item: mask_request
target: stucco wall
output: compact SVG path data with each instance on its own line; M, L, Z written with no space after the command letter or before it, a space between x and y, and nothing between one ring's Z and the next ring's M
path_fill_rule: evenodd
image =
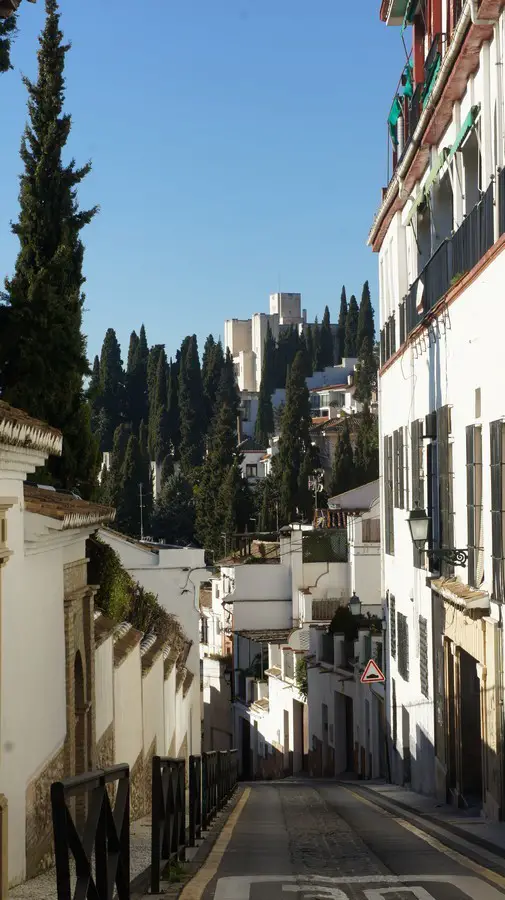
M114 715L114 681L113 648L112 636L110 636L95 650L95 699L96 721L96 738L97 742L113 721Z
M164 719L164 691L163 658L161 654L155 661L151 668L142 678L142 701L143 733L144 753L151 745L156 740L156 753L162 756L166 753Z
M143 748L143 727L140 649L137 645L114 671L114 684L115 718L114 724L115 740L115 755L116 763L123 762L133 766Z
M164 680L164 716L165 738L165 744L168 755L175 755L176 709L175 691L176 689L176 670L174 666L168 675Z

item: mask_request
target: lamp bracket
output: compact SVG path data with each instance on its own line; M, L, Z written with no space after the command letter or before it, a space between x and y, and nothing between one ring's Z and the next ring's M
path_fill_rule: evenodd
M442 561L454 566L466 566L468 558L468 553L465 549L449 548L444 548L440 549L431 549L427 551L428 558L433 560Z

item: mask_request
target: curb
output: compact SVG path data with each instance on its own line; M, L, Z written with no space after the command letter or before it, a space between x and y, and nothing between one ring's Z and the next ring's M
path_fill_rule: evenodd
M472 834L452 823L446 822L427 812L419 811L398 800L386 799L372 789L368 788L361 784L357 785L352 784L352 789L357 793L362 793L374 801L375 805L390 813L401 811L406 819L415 824L421 820L427 833L440 840L440 832L444 832L444 839L447 832L472 844L477 848L483 849L495 856L504 857L504 848L476 835ZM460 843L444 840L449 848L461 854L462 850ZM490 868L490 861L481 857L476 853L475 861L487 868ZM505 864L495 863L496 870L501 874L505 875ZM350 788L350 782L338 782L340 786ZM435 828L426 827L426 823L436 826ZM467 853L469 848L464 848Z
M163 873L160 886L162 894L169 900L177 900L182 891L193 878L204 863L212 850L226 822L236 806L245 788L239 784L231 797L223 808L216 816L208 831L203 833L202 837L195 848L186 848L194 853L191 860L187 860L183 863L185 870L184 880L178 883L171 883L163 880ZM150 872L150 866L131 882L131 900L141 900L141 898L156 897L161 895L151 895L149 890Z

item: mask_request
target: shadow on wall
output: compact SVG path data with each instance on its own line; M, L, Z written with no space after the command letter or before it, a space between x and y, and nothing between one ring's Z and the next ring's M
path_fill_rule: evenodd
M252 723L244 716L239 716L237 720L238 727L235 742L239 752L239 772L242 780L272 780L309 772L309 755L305 704L294 701L293 741L291 747L290 738L290 724L287 710L284 711L283 733L279 732L282 741L268 741L260 729L258 722Z
M215 687L210 687L210 697L209 702L204 702L203 709L203 750L207 752L233 749L232 715L231 696L230 686L223 679L219 690Z

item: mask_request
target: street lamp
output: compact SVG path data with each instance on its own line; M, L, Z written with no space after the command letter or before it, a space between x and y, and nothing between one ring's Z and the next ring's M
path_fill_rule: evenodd
M420 509L417 502L415 508L410 511L407 519L409 526L413 543L422 551L428 539L428 535L430 522L430 518L424 509ZM465 566L468 558L468 554L467 550L452 548L431 548L426 551L429 560L442 561L454 566Z
M353 616L359 616L361 613L361 602L359 597L356 594L354 590L349 602L349 610Z

